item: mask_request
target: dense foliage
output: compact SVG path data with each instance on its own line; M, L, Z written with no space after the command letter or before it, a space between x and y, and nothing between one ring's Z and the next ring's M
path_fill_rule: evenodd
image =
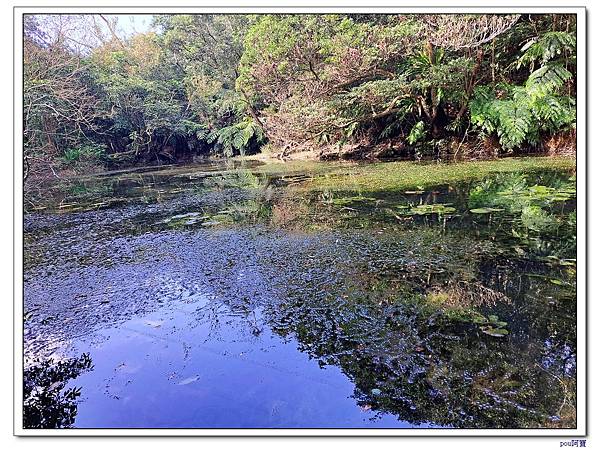
M119 31L116 16L26 16L24 34L24 150L26 174L69 167L87 169L86 163L112 165L166 162L197 156L216 155L230 156L272 149L281 156L305 150L326 158L344 155L413 156L547 149L572 143L575 120L576 64L575 15L393 15L329 14L319 15L155 15L151 32L126 34Z

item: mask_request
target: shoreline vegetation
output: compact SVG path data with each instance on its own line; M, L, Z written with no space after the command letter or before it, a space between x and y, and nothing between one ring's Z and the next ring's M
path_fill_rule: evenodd
M249 158L263 161L328 160L378 161L401 160L484 160L524 155L575 156L576 16L560 14L520 15L415 14L221 15L176 15L152 15L150 28L141 33L125 27L116 15L24 15L24 177L26 190L40 181L147 166L195 163L214 159Z

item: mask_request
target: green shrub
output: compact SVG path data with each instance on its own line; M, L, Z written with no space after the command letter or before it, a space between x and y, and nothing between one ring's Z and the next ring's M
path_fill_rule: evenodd
M72 148L67 148L64 150L63 159L68 163L73 163L79 161L88 160L86 161L101 160L105 156L106 146L99 144L85 144L80 146Z

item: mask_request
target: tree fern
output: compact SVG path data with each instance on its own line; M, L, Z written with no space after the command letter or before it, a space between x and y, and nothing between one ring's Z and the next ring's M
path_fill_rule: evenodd
M505 149L512 149L520 145L525 141L528 134L531 133L533 124L531 113L527 107L518 101L494 101L493 108L497 116L497 131L500 143Z
M554 62L543 66L530 74L525 86L531 95L544 95L556 91L568 80L572 77L572 74L559 63Z
M516 64L517 68L529 64L532 70L536 63L546 64L557 57L562 56L566 59L576 51L576 39L574 33L566 32L547 32L540 37L531 40L525 44L521 50L525 53L517 60Z
M496 117L492 110L495 98L491 86L476 87L473 98L470 103L471 122L486 133L490 134L494 132L497 126L495 119Z
M535 118L542 123L546 123L546 128L552 127L558 129L567 126L575 121L575 105L573 100L568 97L549 94L547 95L533 97L529 99L529 106Z
M232 157L236 150L243 156L248 148L252 139L259 143L264 142L264 136L262 130L254 121L248 119L229 126L215 130L208 134L206 141L210 144L214 144L221 149L226 157Z
M494 91L497 86L488 86L477 89L470 103L471 123L489 134L496 133L503 148L509 150L521 146L527 141L534 143L539 140L539 134L543 131L555 131L572 125L575 121L575 105L573 99L560 93L566 82L572 78L572 74L566 67L570 53L574 52L576 42L573 34L564 32L548 32L538 39L531 41L523 47L524 54L516 61L517 68L529 62L532 72L523 86L502 86L497 99ZM542 65L536 70L532 70L539 61ZM551 59L562 56L561 61Z

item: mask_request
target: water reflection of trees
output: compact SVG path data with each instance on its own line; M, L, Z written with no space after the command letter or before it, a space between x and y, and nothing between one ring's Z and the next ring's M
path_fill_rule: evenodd
M80 395L80 388L73 387L65 389L69 381L75 379L81 374L92 369L92 361L88 354L84 354L78 357L57 361L49 360L37 361L24 370L23 401L23 428L68 428L73 425L77 411L77 400Z
M564 393L563 384L570 383L572 374L554 366L558 355L544 341L534 340L527 343L485 336L472 324L439 316L425 318L417 305L402 301L382 308L356 303L324 303L320 300L307 301L306 297L291 308L276 313L274 329L283 335L293 333L300 343L300 349L324 364L339 366L356 384L355 396L359 405L370 409L397 414L400 419L414 423L430 422L457 427L522 427L543 426L556 420L570 393ZM539 366L542 359L546 367Z
M251 258L241 263L251 276L240 281L230 264L215 264L214 285L225 286L221 297L237 300L212 302L192 317L198 324L210 323L208 338L218 340L232 326L246 329L248 339L260 334L264 319L256 317L251 288L263 293L271 280L278 290L272 303L259 302L272 329L281 336L295 336L301 349L322 365L338 365L356 385L355 399L362 408L395 414L404 421L459 427L572 427L575 423L576 336L574 275L575 221L568 218L569 208L557 209L550 197L566 189L562 180L536 179L536 184L546 182L553 190L531 190L521 177L453 188L452 201L458 212L447 224L444 216L414 217L406 225L380 207L384 199L372 199L351 193L343 197L326 200L313 193L302 196L291 190L284 196L274 195L269 180L244 170L214 177L213 189L245 191L241 201L216 206L215 214L223 222L256 223L266 221L276 226L302 225L374 230L393 223L399 245L386 246L378 236L377 245L358 242L340 233L342 243L327 241L304 256L302 248L274 246L262 262ZM28 418L30 426L71 426L76 409L77 390L61 392L67 383L48 367L30 375ZM486 335L474 318L496 314L508 322L509 335L500 338ZM495 216L472 216L467 210L475 206L510 206L515 210ZM522 208L542 205L545 215L521 217ZM62 377L85 370L78 362L64 368ZM512 197L499 194L509 190L520 197L518 210ZM474 191L480 203L472 203ZM34 384L45 386L41 391Z
M346 267L334 264L320 274L311 266L290 268L293 273L306 273L305 278L289 281L282 301L267 312L273 330L281 336L295 336L301 349L322 364L338 366L356 384L355 397L361 407L375 411L395 414L403 421L466 428L575 427L575 301L556 301L560 287L548 282L548 277L556 276L544 264L509 258L499 268L497 254L484 252L465 264L465 256L468 252L446 235L447 245L457 254L452 257L439 247L440 241L425 242L419 252L436 256L435 272L430 267L415 265L420 255L415 252L411 258L403 258L401 251L391 266L385 264L386 251L377 248L378 261L369 260L369 267L361 265L361 258L350 259ZM495 313L508 321L509 336L497 337L485 335L476 319ZM431 304L432 292L448 294L441 303ZM529 276L529 272L544 273L543 277ZM322 289L325 279L329 283L326 292Z

